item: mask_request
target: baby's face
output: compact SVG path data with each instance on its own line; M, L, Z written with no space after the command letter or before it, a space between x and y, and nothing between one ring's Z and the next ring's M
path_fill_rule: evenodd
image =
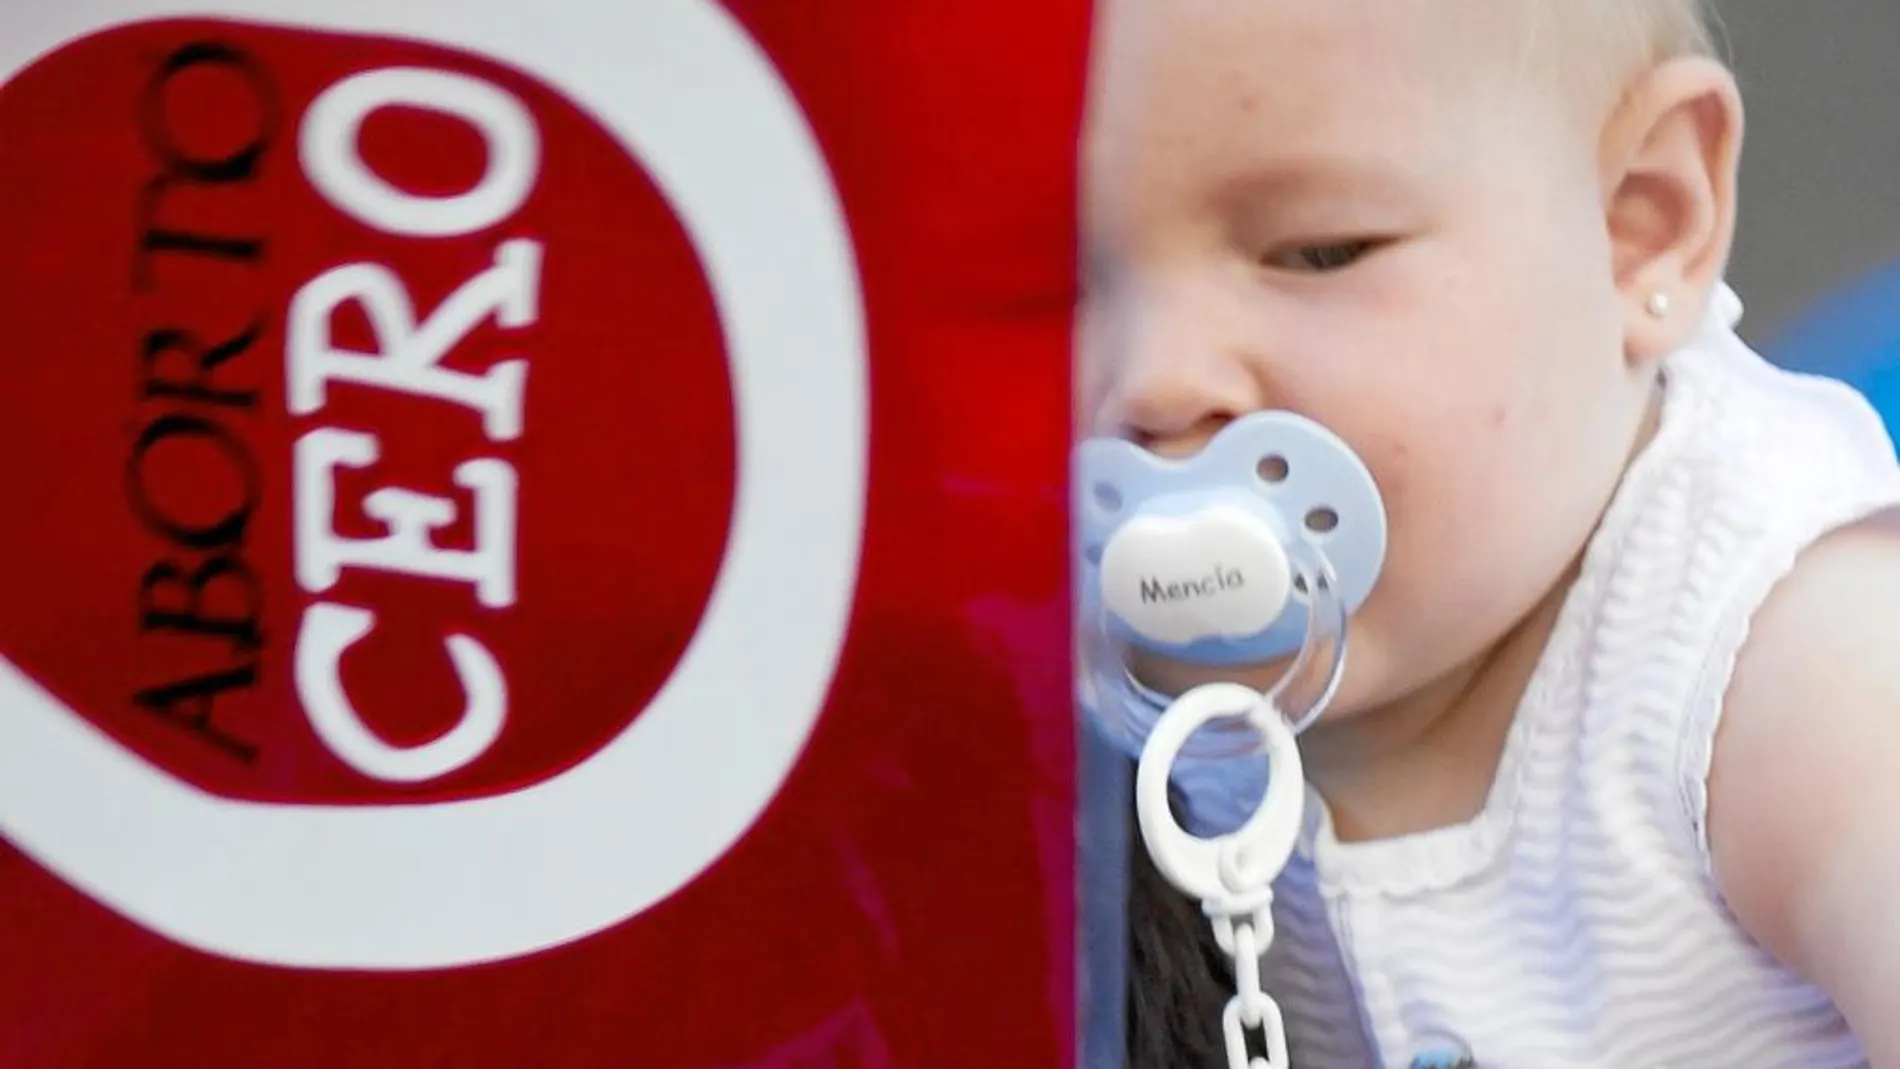
M1226 422L1259 409L1288 409L1321 421L1350 443L1371 468L1386 498L1392 536L1384 578L1353 623L1351 668L1336 705L1341 714L1402 698L1478 659L1561 583L1613 490L1642 414L1647 385L1627 361L1593 131L1515 63L1513 29L1483 24L1494 4L1374 0L1108 0L1091 100L1084 181L1087 283L1081 330L1083 405L1094 433L1123 433L1166 455L1192 453ZM1232 674L1150 664L1141 670L1164 689ZM1447 7L1477 21L1451 24Z

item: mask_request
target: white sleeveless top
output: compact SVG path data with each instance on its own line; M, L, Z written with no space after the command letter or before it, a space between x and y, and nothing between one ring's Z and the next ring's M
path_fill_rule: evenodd
M1867 1064L1831 1001L1755 946L1726 909L1712 878L1704 822L1712 739L1748 619L1805 547L1830 529L1900 503L1894 449L1871 406L1842 384L1774 369L1732 333L1740 303L1724 288L1697 339L1665 361L1665 401L1658 434L1629 470L1602 523L1518 711L1485 810L1470 823L1393 840L1340 845L1317 796L1312 797L1308 834L1277 888L1275 939L1262 973L1286 1017L1294 1069L1403 1069L1438 1052L1466 1049L1482 1069L1828 1069Z

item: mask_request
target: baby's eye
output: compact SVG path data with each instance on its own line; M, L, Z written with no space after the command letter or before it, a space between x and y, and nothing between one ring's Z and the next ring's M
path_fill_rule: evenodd
M1291 270L1317 272L1335 271L1352 265L1380 244L1372 239L1298 246L1275 251L1262 259L1267 266Z

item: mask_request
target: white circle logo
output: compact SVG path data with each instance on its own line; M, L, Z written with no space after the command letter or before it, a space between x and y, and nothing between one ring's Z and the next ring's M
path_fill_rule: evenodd
M604 930L672 896L728 851L771 804L821 714L850 619L865 511L868 399L862 299L846 219L806 119L765 54L716 0L544 0L124 0L38 4L7 15L0 39L0 85L57 47L111 26L160 17L230 17L283 28L411 38L484 55L533 73L585 107L649 173L689 235L712 290L731 363L738 442L737 491L727 549L700 628L659 693L632 725L578 766L518 792L464 801L368 806L277 805L216 797L146 762L0 657L0 835L60 877L126 917L185 945L230 958L299 968L437 969L521 956ZM318 182L364 219L424 235L455 232L517 203L534 166L534 147L513 104L457 80L470 121L490 135L491 174L467 193L401 212L404 195L356 165L332 167ZM354 83L313 116L318 140L351 134L377 99L426 97L450 76L406 71ZM387 763L392 778L429 775L479 750L495 729L494 686L472 687L468 734L441 753L380 753L360 738L361 761ZM470 471L470 485L504 498L502 473ZM460 658L465 680L488 679L478 648ZM497 263L496 288L532 264L523 259ZM392 516L424 513L409 497L388 505ZM402 371L421 379L437 370L420 356ZM348 742L354 721L334 716L331 734ZM509 433L508 410L494 402L496 434ZM330 461L351 462L342 441Z

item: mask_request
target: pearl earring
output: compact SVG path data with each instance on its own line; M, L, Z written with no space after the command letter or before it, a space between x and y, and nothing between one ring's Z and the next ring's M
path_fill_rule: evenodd
M1652 294L1646 302L1646 311L1652 318L1661 319L1667 317L1672 307L1672 301L1667 293L1659 291Z

